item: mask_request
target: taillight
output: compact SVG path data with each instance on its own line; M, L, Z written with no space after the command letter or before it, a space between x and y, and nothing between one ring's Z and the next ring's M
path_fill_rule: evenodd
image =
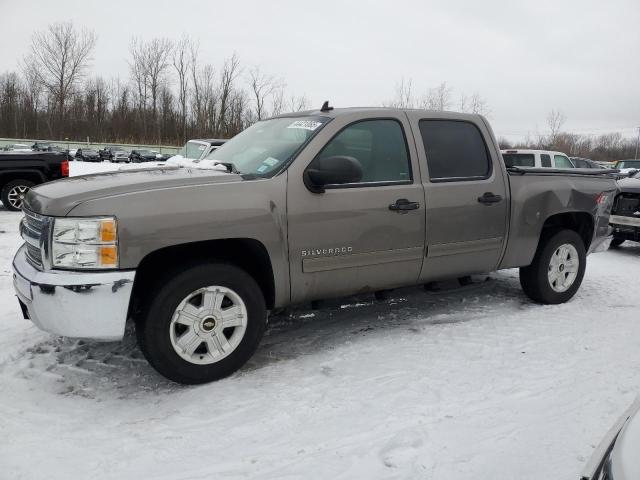
M61 175L64 177L68 177L69 175L69 163L67 160L63 160L61 164Z
M595 200L596 202L596 204L601 204L606 202L607 200L607 194L606 194L603 192L597 195Z

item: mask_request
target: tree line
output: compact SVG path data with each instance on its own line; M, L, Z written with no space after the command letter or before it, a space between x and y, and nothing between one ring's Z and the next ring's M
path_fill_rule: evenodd
M257 120L289 111L298 111L310 108L306 95L295 95L288 90L283 79L264 72L257 66L244 69L235 53L218 67L201 59L198 42L186 35L176 41L165 38L156 38L146 41L136 38L131 39L128 58L129 78L106 78L89 74L97 38L93 31L77 28L70 22L52 23L44 30L33 34L28 54L22 59L19 70L0 74L0 136L14 138L35 138L84 140L87 136L96 142L158 144L181 144L190 138L214 137L229 138Z
M535 136L528 136L521 142L512 142L504 138L498 140L501 148L506 149L514 148L551 150L563 152L573 157L587 158L597 161L608 161L637 158L640 153L640 131L638 138L632 138L624 137L620 132L606 133L598 135L583 135L565 132L562 129L567 117L563 113L556 110L551 110L547 117L548 134L539 134Z
M310 104L306 96L292 94L282 78L264 71L258 66L244 67L235 53L217 66L201 59L198 42L187 35L175 41L167 38L141 39L132 37L128 53L129 75L124 79L90 75L97 37L94 31L76 27L70 22L51 23L47 28L32 35L29 51L20 63L19 69L0 74L0 137L84 140L88 137L95 143L182 144L189 138L231 137L258 120L281 113L308 109ZM539 148L559 150L571 155L601 160L633 158L637 147L636 140L623 137L619 132L594 136L562 132L565 116L553 110L547 120L548 134L525 138L522 142L499 141L503 148ZM402 78L396 86L393 98L382 103L389 107L452 110L490 115L489 103L478 93L454 95L453 89L446 81L418 95L411 79Z

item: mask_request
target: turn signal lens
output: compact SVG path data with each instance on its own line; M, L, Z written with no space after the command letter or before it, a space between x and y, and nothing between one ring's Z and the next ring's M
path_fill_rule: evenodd
M109 242L116 242L116 224L115 219L105 219L101 221L100 230L100 237L101 241L106 243Z
M117 267L117 248L114 244L109 246L101 246L99 252L99 256L100 266L104 268L113 267Z

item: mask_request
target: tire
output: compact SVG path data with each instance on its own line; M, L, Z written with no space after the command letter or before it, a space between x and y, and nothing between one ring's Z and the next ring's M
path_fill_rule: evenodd
M17 211L21 210L24 196L25 196L29 189L35 185L33 182L21 179L17 179L11 181L4 185L1 192L1 199L4 206L7 210L13 211Z
M586 268L586 255L584 241L574 230L557 230L542 237L531 265L520 268L520 282L524 293L536 302L544 304L558 304L566 302L571 299L580 287ZM564 259L566 251L568 252L566 260ZM574 267L577 259L578 266Z
M625 239L617 237L614 237L611 242L610 244L610 248L616 248L623 244L625 241Z
M173 381L184 384L200 384L224 378L241 368L254 353L265 331L267 311L263 294L253 277L243 270L233 265L224 263L210 263L190 266L167 277L156 284L148 287L155 295L147 301L136 327L137 341L146 359L160 374ZM237 322L244 322L244 326L222 327L222 313L236 307L241 314L234 317ZM206 294L212 295L211 304L216 303L217 295L223 295L219 310L205 308ZM182 315L188 324L195 316L198 320L187 326L182 324Z

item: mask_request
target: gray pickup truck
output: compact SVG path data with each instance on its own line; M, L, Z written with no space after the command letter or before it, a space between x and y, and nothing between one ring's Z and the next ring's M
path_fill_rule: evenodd
M531 168L506 168L489 124L482 116L417 110L366 108L333 109L325 104L321 110L285 115L258 122L216 150L212 169L165 167L75 177L37 187L26 196L21 232L25 242L14 258L14 285L24 316L44 330L63 336L115 340L122 339L127 318L135 322L138 342L148 361L164 376L181 383L202 383L234 373L251 357L263 335L269 310L314 300L389 289L519 266L523 291L536 302L551 304L569 301L582 283L588 253L609 246L609 215L616 188L615 180L602 170Z

